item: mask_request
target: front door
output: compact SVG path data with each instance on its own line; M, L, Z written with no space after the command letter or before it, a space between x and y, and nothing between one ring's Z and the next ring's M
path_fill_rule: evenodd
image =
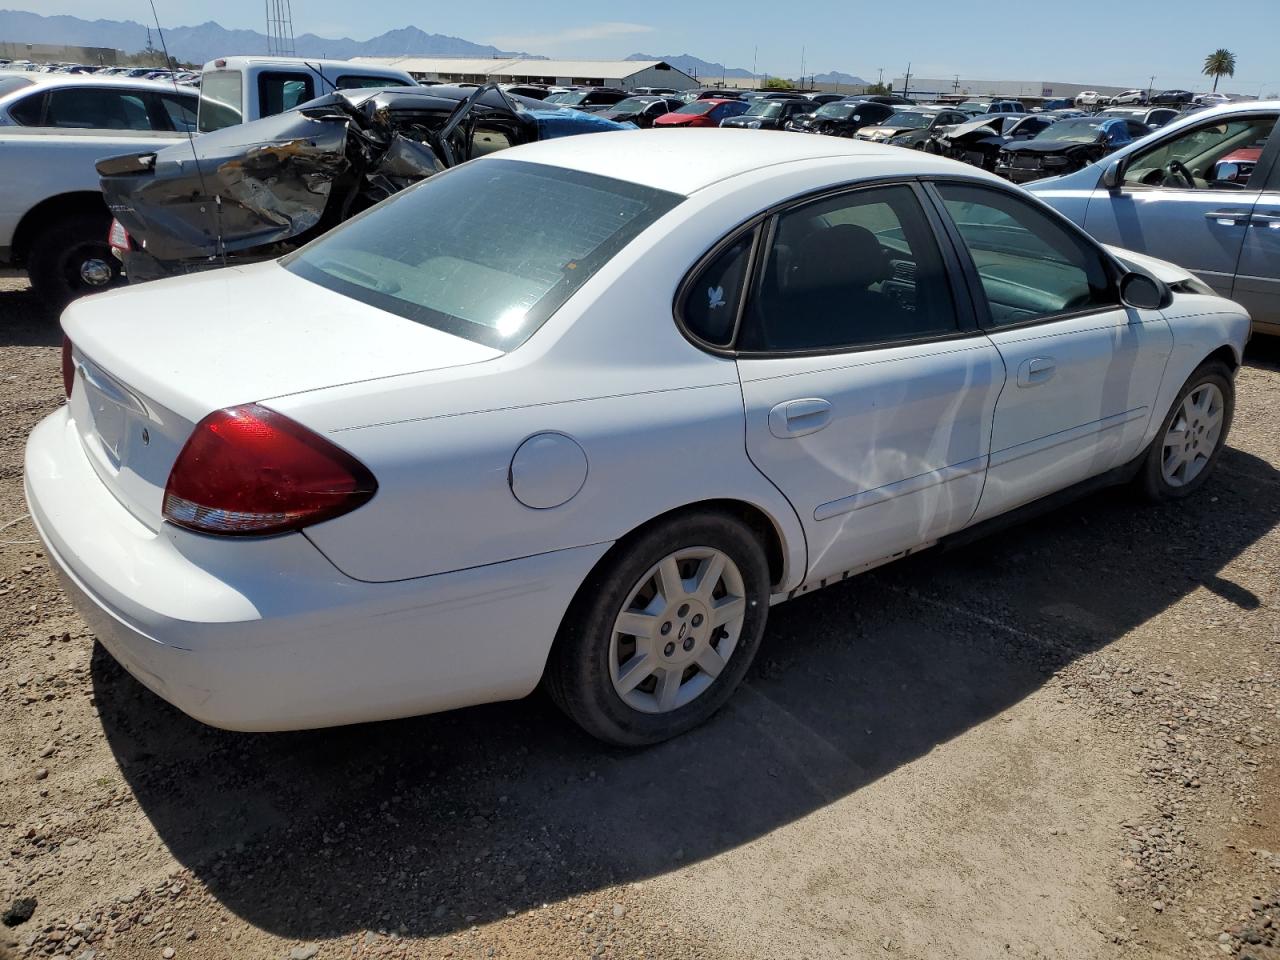
M935 188L976 270L985 315L980 319L1004 361L1005 383L995 411L986 484L975 520L987 519L1111 469L1137 456L1172 346L1172 333L1159 311L1139 311L1120 304L1114 272L1099 249L1047 213L1007 190L940 182Z
M1280 334L1280 137L1273 137L1266 157L1259 158L1269 166L1270 178L1254 204L1245 237L1231 298L1247 308L1257 328L1273 334ZM1265 171L1261 161L1255 169L1259 178Z
M1100 186L1090 199L1083 226L1096 239L1167 260L1191 270L1223 296L1232 297L1234 280L1248 232L1251 212L1262 186L1260 180L1239 172L1247 167L1233 161L1259 155L1277 121L1276 113L1253 113L1214 119L1179 131L1126 157L1122 184L1111 192ZM1231 180L1217 178L1228 162L1235 166L1236 174Z
M850 190L793 207L774 217L763 273L742 320L738 365L746 411L746 447L753 462L790 500L804 524L809 556L807 582L816 583L937 538L967 524L980 498L995 401L1004 379L999 353L956 305L949 272L917 189L905 184Z

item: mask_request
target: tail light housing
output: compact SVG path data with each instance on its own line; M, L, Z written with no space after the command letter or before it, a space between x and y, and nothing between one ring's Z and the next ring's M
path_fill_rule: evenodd
M125 228L117 219L113 218L110 227L108 235L108 242L113 251L117 251L121 253L132 251L131 237Z
M75 372L75 367L73 353L73 345L69 338L64 336L62 341L61 354L61 371L65 394L68 400L71 396L74 384Z
M296 530L346 514L369 501L377 491L376 479L362 463L330 441L283 415L256 403L215 411L198 423L173 465L165 490L162 516L171 523L202 533L229 536L265 536Z

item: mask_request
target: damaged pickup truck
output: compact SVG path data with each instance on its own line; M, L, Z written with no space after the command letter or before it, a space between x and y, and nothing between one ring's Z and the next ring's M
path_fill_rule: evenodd
M104 195L113 217L110 240L131 282L277 257L413 183L469 159L528 142L590 132L630 129L629 125L507 94L492 85L476 89L442 86L339 90L277 115L203 135L159 151L112 158L96 164Z

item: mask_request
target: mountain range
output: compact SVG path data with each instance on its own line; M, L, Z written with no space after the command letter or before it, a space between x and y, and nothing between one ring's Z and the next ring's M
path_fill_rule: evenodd
M146 25L134 21L90 20L64 15L47 17L29 11L0 10L0 39L13 43L34 43L114 48L131 53L144 49L149 39L159 50L160 38ZM409 25L363 41L346 38L325 38L309 33L295 36L295 50L298 56L343 59L359 56L390 56L411 55L445 57L497 58L534 56L527 53L509 51L447 35L428 33ZM213 21L193 26L164 27L163 38L169 54L182 62L201 64L221 55L267 53L267 36L254 30L228 29ZM691 75L710 82L717 77L751 78L751 71L704 60L690 54L662 55L635 53L626 60L662 60ZM814 76L816 82L862 85L867 82L850 74L834 72Z

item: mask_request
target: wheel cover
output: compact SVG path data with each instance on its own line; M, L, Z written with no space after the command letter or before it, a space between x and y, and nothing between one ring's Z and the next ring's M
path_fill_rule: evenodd
M1181 487L1193 481L1206 467L1220 440L1224 421L1225 403L1221 390L1214 383L1202 383L1192 389L1182 401L1163 439L1162 473L1165 481L1172 487Z
M737 566L725 553L712 547L696 546L679 549L652 566L632 588L613 626L609 647L609 668L614 690L628 706L643 713L667 713L681 708L706 692L725 668L738 645L747 606L744 580Z

